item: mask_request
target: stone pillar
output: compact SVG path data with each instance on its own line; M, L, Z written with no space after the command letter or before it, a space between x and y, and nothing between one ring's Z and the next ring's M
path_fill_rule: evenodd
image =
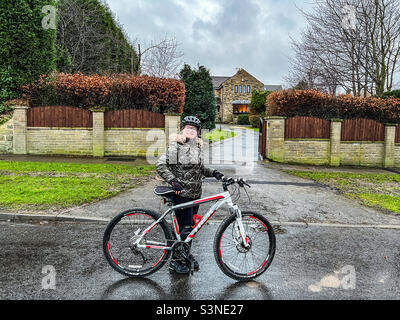
M104 142L105 138L104 137L104 116L105 108L101 107L98 107L90 109L92 111L93 127L92 137L93 141L93 157L104 157Z
M13 154L27 154L27 111L29 108L28 106L14 105L13 122L14 126L13 131Z
M266 117L267 125L267 130L266 153L266 157L273 161L280 162L284 162L284 151L285 129L285 117L269 116L271 117Z
M165 118L165 133L166 149L170 143L169 139L170 135L174 134L178 134L180 132L180 128L181 114L177 114L168 113L164 114Z
M394 166L394 160L395 142L396 124L385 124L385 132L384 153L384 159L383 163L385 168Z
M340 161L341 161L340 157L341 149L341 124L343 120L339 119L332 119L331 121L330 138L330 157L329 162L330 166L340 166Z

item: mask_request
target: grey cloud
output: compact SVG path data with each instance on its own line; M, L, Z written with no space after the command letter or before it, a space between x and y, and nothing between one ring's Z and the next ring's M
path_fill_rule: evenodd
M202 20L192 13L170 0L148 0L144 1L108 0L110 6L132 38L137 37L148 41L166 33L177 38L185 55L184 59L186 63L193 65L201 64L210 70L213 75L233 75L238 67L244 68L266 84L283 84L283 77L287 75L288 62L287 57L290 53L289 34L296 37L304 26L304 20L295 6L306 7L305 2L298 0L215 0L221 7L221 11L211 20Z

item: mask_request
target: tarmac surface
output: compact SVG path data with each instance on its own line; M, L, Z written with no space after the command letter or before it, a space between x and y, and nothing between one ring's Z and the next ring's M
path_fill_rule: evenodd
M269 269L259 277L249 282L237 282L223 274L215 262L212 246L217 224L210 224L203 227L194 241L192 251L200 265L200 270L191 275L177 275L169 272L168 263L156 273L145 278L127 278L113 270L106 262L102 249L102 236L106 225L101 223L54 223L40 224L12 223L0 222L0 239L2 243L0 271L0 299L33 300L184 300L246 300L343 299L400 299L400 288L399 277L400 271L399 242L400 230L360 228L345 228L318 226L285 226L283 232L277 234L277 251ZM52 283L48 281L50 271L54 277Z

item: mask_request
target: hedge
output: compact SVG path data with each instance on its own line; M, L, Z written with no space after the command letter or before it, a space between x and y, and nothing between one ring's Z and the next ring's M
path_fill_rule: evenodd
M282 116L286 117L303 116L310 116L317 117L328 120L336 118L341 119L365 118L376 120L385 123L400 123L400 100L392 97L385 99L374 97L365 98L348 95L342 95L334 96L314 90L300 90L288 89L290 90L275 91L268 96L266 104L266 116Z
M73 106L88 109L95 106L104 106L107 110L126 109L146 109L150 111L162 113L182 113L185 99L185 87L183 82L173 79L164 79L146 76L135 76L124 74L118 74L109 76L91 75L85 75L79 72L75 74L54 73L49 76L42 76L36 81L28 85L23 86L21 90L24 98L29 100L30 106L61 105Z
M247 115L239 115L237 119L237 124L240 125L248 125L250 124L249 120L249 116Z
M55 45L56 35L56 30L50 28L45 30L42 25L43 18L48 14L42 12L43 7L47 5L56 6L56 0L22 0L6 1L0 1L0 71L8 70L15 84L14 90L17 91L20 86L35 80L42 74L47 74L55 69L55 63L56 49Z
M393 91L388 91L384 93L383 92L382 98L390 98L388 97L400 98L400 90L391 90Z
M250 125L254 128L259 128L260 119L261 115L254 115L250 114L249 117L249 121Z

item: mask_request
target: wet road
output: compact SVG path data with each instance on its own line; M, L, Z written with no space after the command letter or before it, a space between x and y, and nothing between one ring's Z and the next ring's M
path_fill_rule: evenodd
M227 277L218 269L212 253L212 241L217 226L213 224L206 225L198 235L193 246L193 251L200 264L200 270L192 276L185 276L170 274L166 264L159 272L143 279L129 279L115 272L105 261L102 251L102 236L105 225L101 223L20 224L0 222L0 239L2 246L0 257L0 299L71 299L136 300L141 299L206 300L305 299L400 299L400 246L399 242L400 230L361 228L343 228L323 226L283 226L283 232L277 234L277 252L269 269L253 282L239 283ZM49 277L51 271L54 278L49 281Z

